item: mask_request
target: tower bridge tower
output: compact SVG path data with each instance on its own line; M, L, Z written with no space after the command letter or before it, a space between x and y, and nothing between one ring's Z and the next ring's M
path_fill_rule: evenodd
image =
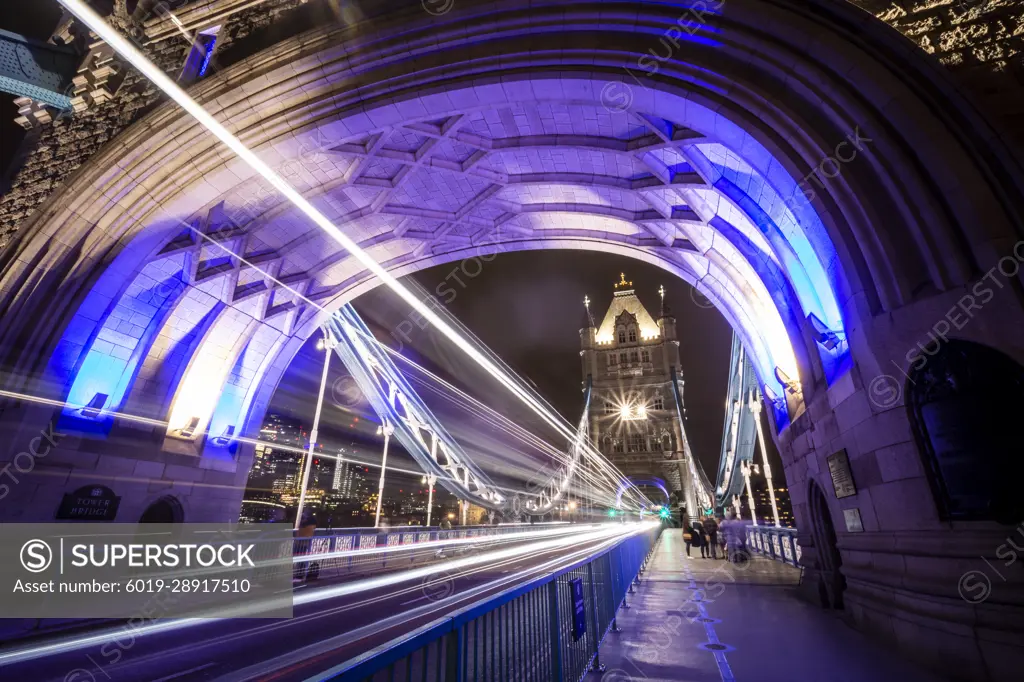
M595 324L590 308L590 300L586 298L583 326L580 331L583 378L592 377L590 433L594 446L639 487L651 486L646 495L656 503L661 495L657 483L663 483L675 502L682 504L692 513L695 508L688 458L690 454L682 421L682 388L676 320L670 315L664 300L664 288L659 289L661 303L658 318L652 317L623 273L614 287L613 299L599 326Z

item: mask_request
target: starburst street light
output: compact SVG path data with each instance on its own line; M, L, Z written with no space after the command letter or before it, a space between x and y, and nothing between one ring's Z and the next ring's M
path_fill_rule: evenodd
M620 406L619 411L619 417L624 421L629 421L644 420L648 418L647 409L646 405L639 403L627 403Z

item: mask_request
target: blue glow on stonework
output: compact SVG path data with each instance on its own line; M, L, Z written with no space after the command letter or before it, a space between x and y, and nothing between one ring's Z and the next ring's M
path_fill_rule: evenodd
M220 397L211 419L203 457L232 459L237 448L238 426L241 412L246 395L246 387L236 384L237 378L244 373L246 356L252 353L251 342L239 356L221 392Z
M221 391L219 400L211 418L203 456L229 460L233 459L237 449L237 441L248 415L254 390L265 378L267 358L276 356L281 342L282 334L273 328L262 327L248 342L236 361Z
M696 145L724 180L715 186L736 203L769 241L799 300L803 315L813 314L843 342L831 350L818 343L818 350L827 381L829 385L851 365L848 346L845 342L845 328L831 280L822 262L833 263L837 255L830 241L819 239L817 250L782 198L761 174L723 145L715 142ZM788 329L792 338L800 338L800 329Z
M205 76L211 59L216 40L216 35L213 35L208 44L207 43L205 54L198 73L199 78Z
M128 288L107 316L74 374L60 422L61 426L93 432L107 432L112 421L104 414L119 409L168 310L184 288L182 270L160 281L153 281L159 269L150 263ZM153 283L148 289L139 286L140 281ZM91 409L81 410L88 405Z

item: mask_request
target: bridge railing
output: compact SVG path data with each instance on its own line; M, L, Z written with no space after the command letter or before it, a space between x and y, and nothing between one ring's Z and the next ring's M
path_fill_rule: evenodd
M435 560L441 556L462 553L473 539L505 536L545 528L555 529L569 524L552 523L548 524L516 524L493 526L466 526L445 530L435 527L422 527L414 526L379 529L368 528L334 529L308 537L296 537L293 541L293 558L295 577L300 578L330 577L366 571L408 566Z
M797 537L797 529L769 526L756 526L750 525L746 527L747 546L750 551L772 559L798 567L802 566L800 562L802 552Z
M318 679L339 682L379 682L399 680L415 680L425 682L497 681L529 679L557 682L581 679L599 660L599 650L606 634L615 627L616 613L651 554L662 529L658 527L630 537L571 566L489 598L437 620L322 674Z

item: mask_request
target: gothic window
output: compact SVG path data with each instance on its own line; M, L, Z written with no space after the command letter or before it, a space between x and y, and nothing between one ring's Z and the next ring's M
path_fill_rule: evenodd
M907 408L916 442L941 516L945 519L988 520L1016 524L1024 515L1024 498L1017 490L1024 468L1024 455L1021 451L1019 429L1020 416L1024 410L1024 368L1002 353L982 345L959 340L951 340L932 350L931 344L924 346L909 375L907 385Z
M649 363L651 362L651 358L650 353L648 350L644 350L641 352L642 362L645 363Z
M603 440L603 445L602 452L607 454L611 453L612 440L610 436L605 436Z
M664 409L663 400L662 395L656 395L653 400L653 409L660 410Z
M613 439L613 453L623 453L623 444L621 439Z
M627 451L631 453L637 453L646 451L645 437L644 434L635 433L633 434L629 434L628 439Z
M618 361L618 356L613 353L608 355L608 363L609 367L613 367L617 365Z
M632 363L638 363L639 361L639 355L637 351L632 351L630 355L630 359Z
M624 352L620 354L620 360L621 364L626 364L627 362L627 353Z
M637 340L636 327L629 327L629 342L634 344Z
M619 343L625 343L626 341L626 333L624 329L620 329L618 332L618 339Z

